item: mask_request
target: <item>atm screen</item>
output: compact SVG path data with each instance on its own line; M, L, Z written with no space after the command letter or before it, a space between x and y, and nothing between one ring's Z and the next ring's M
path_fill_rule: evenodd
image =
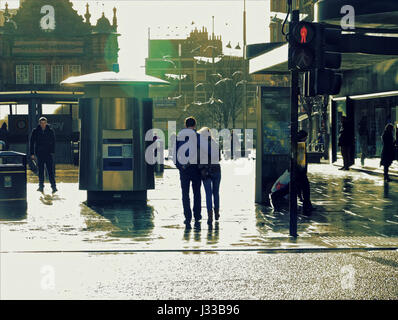
M108 149L108 156L111 157L121 157L122 155L122 146L109 146Z

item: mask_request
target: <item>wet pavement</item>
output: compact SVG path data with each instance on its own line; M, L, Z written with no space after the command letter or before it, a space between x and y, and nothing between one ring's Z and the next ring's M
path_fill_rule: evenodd
M187 253L166 253L162 252L117 254L113 253L14 253L3 254L0 263L0 299L124 299L207 300L286 299L398 299L398 250L386 252L334 253L294 253L266 254L249 252ZM241 319L251 319L242 312ZM150 314L141 318L151 319Z
M383 176L384 174L384 167L380 165L380 158L366 158L363 166L361 163L361 158L356 158L353 165L349 169L354 170L360 171L374 175ZM394 161L389 168L389 178L395 181L398 182L398 161ZM337 161L333 164L340 167L344 166L343 165L343 161L342 157L338 155Z
M271 208L254 204L254 185L255 161L246 159L238 161L223 161L222 166L220 221L210 229L206 222L206 211L203 188L202 211L203 219L200 228L186 230L184 226L178 173L177 169L166 169L162 175L156 177L156 190L148 191L148 202L146 206L127 206L87 207L84 203L87 193L78 190L77 169L69 167L57 168L57 175L59 192L53 197L47 184L44 196L37 192L36 177L29 175L27 212L4 210L0 211L0 249L2 253L29 251L41 252L104 251L214 251L315 249L346 248L398 248L398 183L384 184L382 177L373 176L362 172L340 171L334 165L314 164L309 166L309 174L313 204L318 208L310 218L299 215L297 240L289 237L289 216L287 208L275 213Z

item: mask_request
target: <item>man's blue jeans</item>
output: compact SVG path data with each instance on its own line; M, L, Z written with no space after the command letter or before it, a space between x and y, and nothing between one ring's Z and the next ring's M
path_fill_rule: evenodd
M212 200L214 196L214 209L219 209L220 207L219 192L221 177L221 172L217 172L219 173L214 173L210 174L209 178L203 181L204 189L205 187L206 198L206 202L207 210L209 211L213 209L212 204Z
M191 181L192 183L192 187L194 200L193 211L194 216L195 220L199 220L202 218L201 213L201 178L199 170L196 165L192 165L187 168L179 170L180 174L180 178L182 193L182 199L184 211L185 221L186 223L190 223L192 219L192 213L190 203L190 197L189 193Z

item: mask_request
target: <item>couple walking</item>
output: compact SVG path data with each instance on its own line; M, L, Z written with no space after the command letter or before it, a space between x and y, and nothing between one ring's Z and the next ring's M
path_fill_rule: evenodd
M205 127L196 132L196 120L192 117L185 118L185 128L179 132L176 144L176 149L174 153L174 162L179 170L182 193L182 198L185 220L184 222L187 228L191 228L192 212L195 220L195 226L202 219L201 210L201 188L202 182L205 190L208 218L207 222L211 227L213 220L213 208L215 221L219 219L219 211L220 205L219 194L219 190L221 178L221 168L219 163L220 157L219 145L212 137L209 128ZM193 211L191 208L189 190L192 182L193 200ZM194 148L188 148L189 143L195 142ZM185 135L185 140L180 141ZM188 159L188 162L182 159ZM213 197L214 199L214 208L213 205Z

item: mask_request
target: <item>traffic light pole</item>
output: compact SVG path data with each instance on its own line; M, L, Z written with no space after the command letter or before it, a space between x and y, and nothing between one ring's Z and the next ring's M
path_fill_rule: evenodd
M298 106L299 84L299 72L296 70L291 70L291 105L290 103L291 110L291 123L290 127L291 131L291 146L290 169L290 193L289 197L290 225L290 236L294 237L298 237L297 230L297 188L296 184L297 176L296 170L297 158L297 143L298 121ZM292 14L291 25L299 22L299 10L293 10ZM292 34L289 38L289 42L292 41ZM289 27L290 33L292 29Z

